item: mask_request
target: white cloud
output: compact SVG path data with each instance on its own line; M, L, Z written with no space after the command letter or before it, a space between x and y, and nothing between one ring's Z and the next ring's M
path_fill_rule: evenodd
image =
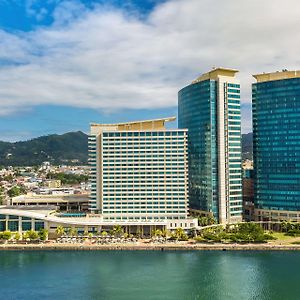
M0 114L4 115L32 106L42 104L59 104L108 110L127 108L133 109L171 107L177 105L177 93L179 89L190 82L201 73L208 71L213 66L219 66L239 68L243 91L243 102L250 102L250 93L251 74L282 69L299 69L300 63L299 49L300 45L299 31L300 25L300 2L296 0L245 0L241 1L231 0L172 0L158 6L146 19L137 17L111 7L97 5L91 9L76 1L64 1L59 4L53 14L54 22L50 27L41 27L27 33L19 32L9 33L0 30Z

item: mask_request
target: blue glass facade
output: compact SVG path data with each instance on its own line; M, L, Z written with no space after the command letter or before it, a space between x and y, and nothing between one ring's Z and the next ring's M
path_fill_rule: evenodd
M288 79L258 82L252 85L253 113L254 170L255 206L260 209L283 210L288 210L293 211L300 210L300 78L293 78Z
M213 213L214 217L222 223L235 222L241 221L242 215L242 185L241 162L241 126L240 103L240 86L235 79L234 75L236 71L220 69L217 69L203 75L197 80L188 86L179 91L178 98L178 114L179 128L188 128L189 162L189 190L190 208Z
M189 191L190 207L196 209L213 212L214 216L218 219L218 167L217 146L216 99L216 82L211 80L206 80L188 86L179 91L178 114L178 120L179 128L188 128L189 169Z

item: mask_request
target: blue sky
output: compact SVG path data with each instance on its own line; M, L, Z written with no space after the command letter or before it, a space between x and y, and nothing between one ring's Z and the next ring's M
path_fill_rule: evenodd
M238 68L242 87L242 102L243 132L251 132L251 74L287 69L299 69L300 61L298 50L300 46L299 32L300 24L300 3L296 0L289 0L289 7L280 0L243 0L243 6L237 6L234 0L175 0L0 0L0 140L12 141L25 140L42 135L81 130L88 133L90 122L109 123L129 120L146 119L177 115L177 91L198 76L216 66ZM289 47L292 40L295 47Z

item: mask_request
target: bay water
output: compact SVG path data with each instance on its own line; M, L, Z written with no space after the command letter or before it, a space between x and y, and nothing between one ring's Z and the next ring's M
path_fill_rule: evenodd
M167 300L182 299L270 299L279 300L300 299L300 252L282 251L118 251L0 251L0 299L122 299L128 300L159 299Z

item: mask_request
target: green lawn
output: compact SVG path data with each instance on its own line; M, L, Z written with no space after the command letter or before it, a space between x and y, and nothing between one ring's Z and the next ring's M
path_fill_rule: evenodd
M273 232L272 235L277 238L277 242L279 240L288 240L292 238L293 238L293 237L285 235L285 233L279 232Z
M295 237L286 235L284 234L286 233L274 232L271 234L278 239L271 242L278 244L293 244L300 243L300 237L298 236Z

